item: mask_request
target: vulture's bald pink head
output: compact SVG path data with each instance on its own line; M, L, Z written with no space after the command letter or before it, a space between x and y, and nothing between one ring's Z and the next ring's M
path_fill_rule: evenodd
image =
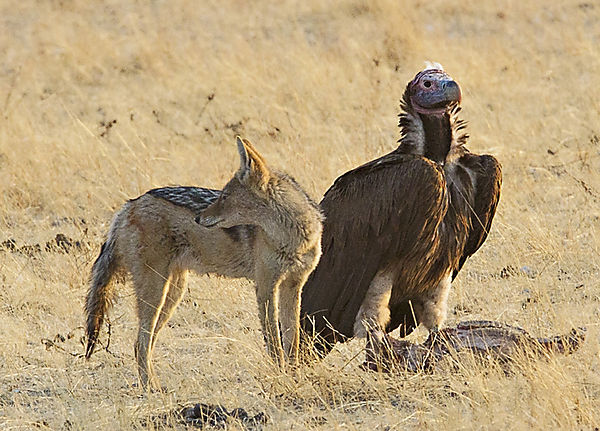
M423 114L441 114L447 111L448 107L455 103L460 103L461 99L461 93L459 85L440 67L442 66L436 64L436 68L432 68L426 69L418 73L412 81L408 85L408 92L412 108L417 112Z

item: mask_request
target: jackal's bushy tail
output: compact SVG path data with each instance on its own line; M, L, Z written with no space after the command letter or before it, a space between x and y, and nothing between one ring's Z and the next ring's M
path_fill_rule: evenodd
M117 262L115 254L115 247L116 235L115 231L116 225L116 218L110 229L107 240L103 244L99 255L93 265L89 288L86 299L85 310L87 321L86 329L87 343L85 356L87 360L93 354L100 330L104 321L104 317L108 310L111 306L114 298L114 290L110 281L117 268Z

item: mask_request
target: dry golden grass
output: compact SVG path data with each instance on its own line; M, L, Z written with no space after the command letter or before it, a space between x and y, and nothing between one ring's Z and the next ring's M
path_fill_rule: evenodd
M0 250L0 429L141 429L146 418L179 405L202 401L266 412L272 418L266 429L596 429L600 424L599 274L600 174L600 4L581 0L559 2L533 1L429 2L365 1L246 2L242 1L92 2L77 0L40 2L4 0L0 8L0 240L14 239L18 246L45 243L60 232L84 244L68 254L42 251L30 255ZM449 324L476 317L515 323L538 335L561 333L581 324L589 327L587 343L575 355L536 362L518 361L508 376L493 363L442 367L432 375L381 375L360 371L362 343L354 341L336 349L325 361L301 370L297 376L282 374L269 365L260 334L253 291L247 282L192 276L188 294L158 343L154 358L161 381L172 392L139 397L132 348L136 324L129 288L121 290L122 298L112 314L111 354L101 350L88 363L70 353L82 353L82 308L88 274L114 211L126 200L156 186L178 183L222 187L237 165L233 137L237 132L251 139L271 164L292 173L317 199L340 173L395 148L398 100L405 85L427 60L440 61L464 89L464 117L470 122L471 151L495 154L505 167L503 193L491 236L458 277L450 301Z

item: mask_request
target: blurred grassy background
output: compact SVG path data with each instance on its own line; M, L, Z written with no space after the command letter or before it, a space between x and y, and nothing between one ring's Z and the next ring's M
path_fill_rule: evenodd
M338 2L151 1L4 1L0 3L0 191L0 241L13 240L17 246L41 244L42 252L0 252L0 425L6 429L142 429L142 419L179 404L202 401L266 412L272 417L267 429L523 429L593 429L600 426L599 270L600 176L600 3L580 1L416 2L347 0ZM362 343L354 341L335 350L324 362L302 370L297 376L282 374L270 366L263 350L252 287L246 282L192 276L189 293L158 343L155 356L159 377L173 392L138 398L132 346L136 323L128 288L113 313L111 353L99 352L88 364L70 353L81 353L82 309L88 274L112 215L123 202L159 185L180 184L222 187L238 165L233 137L238 133L252 140L270 163L293 174L317 201L338 174L396 148L398 103L405 85L428 60L439 61L463 87L463 117L470 122L471 151L496 155L503 165L504 181L501 201L490 238L457 279L450 300L449 323L482 317L520 325L537 335L562 333L574 326L588 326L588 341L576 355L532 363L522 361L508 376L494 364L449 366L431 375L385 376L360 371ZM44 251L44 244L60 233L82 243L79 249Z

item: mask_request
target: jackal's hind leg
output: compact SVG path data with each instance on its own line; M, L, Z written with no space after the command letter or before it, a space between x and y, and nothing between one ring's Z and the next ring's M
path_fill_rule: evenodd
M187 280L187 271L183 271L176 269L171 272L171 276L168 283L168 291L155 328L151 349L153 351L159 331L168 323L176 308L179 304L184 296Z
M140 268L132 274L133 278L137 303L138 318L139 322L138 335L135 347L135 352L140 380L143 388L147 388L158 389L158 383L155 376L151 360L152 352L153 340L155 336L155 330L158 319L166 298L169 287L167 265L161 266L151 266L146 264L144 268Z

